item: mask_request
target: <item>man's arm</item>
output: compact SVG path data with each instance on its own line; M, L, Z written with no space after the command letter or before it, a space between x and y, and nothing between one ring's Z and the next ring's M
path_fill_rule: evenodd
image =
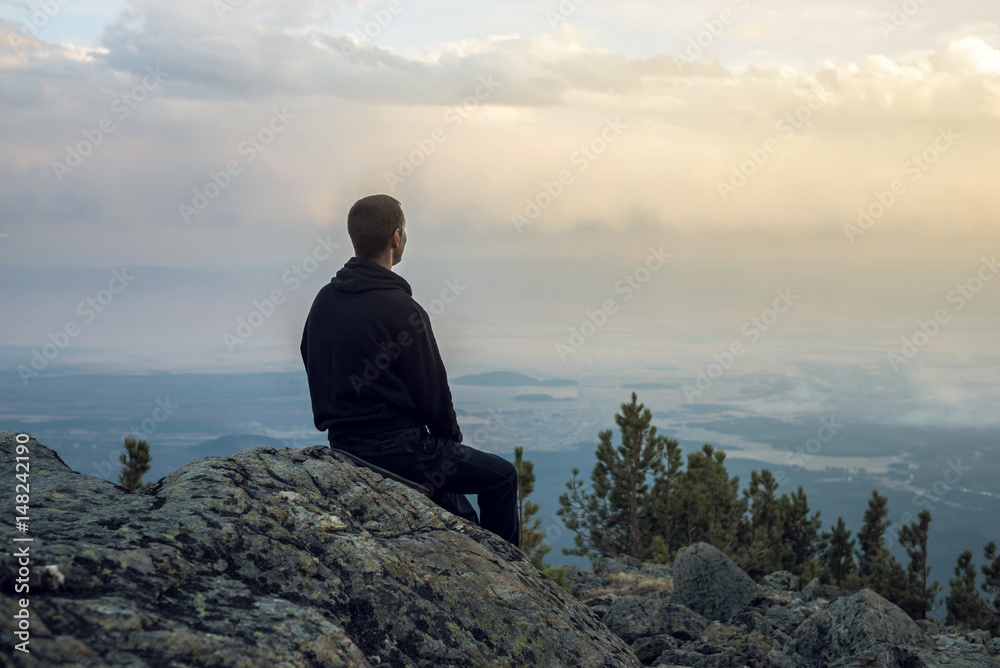
M423 421L432 435L448 438L453 441L462 442L463 436L458 424L445 368L426 312L414 302L416 308L408 318L406 330L412 339L401 351L399 361L400 375L407 386L414 401L419 419Z

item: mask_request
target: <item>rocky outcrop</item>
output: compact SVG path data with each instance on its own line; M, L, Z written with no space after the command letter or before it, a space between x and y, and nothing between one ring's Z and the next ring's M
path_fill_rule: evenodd
M490 533L444 511L413 490L341 460L323 445L301 449L254 447L227 458L208 458L185 464L142 494L130 494L113 484L71 471L52 450L30 441L30 546L30 656L13 651L14 580L18 567L8 546L0 565L1 664L5 666L555 666L641 666L628 644L612 634L592 611L538 571L521 552ZM0 432L0 473L6 481L14 480L13 432ZM5 522L0 529L2 545L12 546L13 529Z
M602 613L606 625L627 641L644 665L665 668L684 666L699 668L809 668L815 667L866 668L1000 668L1000 642L981 630L963 634L954 629L939 630L934 623L916 624L899 608L867 588L849 596L837 588L814 581L798 592L799 579L782 570L764 577L746 604L724 621L712 621L681 602L677 594L679 573L697 582L700 591L708 592L707 602L715 601L734 580L742 587L746 582L732 571L736 566L723 554L704 544L690 547L685 558L679 553L672 569L625 558L598 560L593 572L567 566L567 579L574 594L594 610ZM709 610L687 594L684 600ZM688 557L696 554L711 556L695 561Z

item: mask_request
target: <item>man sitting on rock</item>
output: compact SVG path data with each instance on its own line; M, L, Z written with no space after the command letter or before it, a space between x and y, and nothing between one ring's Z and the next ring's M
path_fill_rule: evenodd
M410 284L391 270L401 260L406 242L405 219L399 202L388 195L371 195L356 202L349 211L347 223L355 254L317 294L305 324L300 350L307 373L315 426L328 434L330 444L399 475L423 483L432 490L431 499L449 511L481 525L518 547L520 529L516 510L517 476L513 465L501 457L463 445L446 373L426 311L413 299ZM464 494L478 494L481 520Z

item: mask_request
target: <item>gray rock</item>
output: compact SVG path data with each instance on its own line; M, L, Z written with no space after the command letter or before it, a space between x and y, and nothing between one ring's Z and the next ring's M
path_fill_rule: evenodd
M764 613L764 617L773 627L790 634L802 623L810 616L811 611L797 605L790 604L786 606L774 606L767 609Z
M882 654L892 655L895 648L907 645L921 646L927 644L921 630L904 611L869 589L863 589L850 596L834 598L824 610L814 614L797 627L792 635L791 650L798 655L806 666L827 666L835 663L875 656L872 660L879 661ZM896 666L895 662L886 662L886 666Z
M819 599L831 600L846 594L843 590L835 586L821 584L818 578L813 578L801 591L801 598L805 601L813 601Z
M603 606L608 607L613 604L618 597L617 595L609 593L594 597L583 602L588 606L586 607L595 608L593 607Z
M788 591L798 591L800 587L800 578L788 571L780 570L765 576L764 579L765 583L779 590Z
M927 634L935 634L941 632L938 624L932 620L928 619L917 619L916 622L923 632Z
M800 660L786 653L780 646L776 646L769 653L764 661L760 665L764 668L801 668L803 665Z
M607 627L626 642L632 643L641 638L662 634L669 634L681 640L694 640L708 625L708 620L685 606L672 602L669 598L659 594L653 594L648 596L622 596L615 600L603 619Z
M602 557L595 562L593 568L595 574L602 575L606 575L615 573L640 570L642 566L642 562L634 558L627 555L620 555L614 558L608 557Z
M982 629L978 629L976 630L972 630L965 634L964 638L967 642L981 645L985 645L990 641L991 637L990 632Z
M672 649L666 651L657 658L657 665L665 665L684 666L694 668L742 668L743 664L730 654L723 653L709 654L708 655L687 649Z
M761 611L751 608L738 613L728 621L730 624L742 627L750 631L756 631L766 636L773 636L774 626Z
M31 440L31 575L31 652L16 665L143 666L469 666L524 665L636 667L641 665L627 644L611 633L587 608L538 571L521 552L492 534L446 512L409 487L343 461L322 445L302 449L255 447L226 458L208 458L185 464L143 493L131 494L114 484L71 471L54 452ZM0 557L0 662L13 654L13 614L18 604L10 594L17 567L10 550ZM13 432L0 432L0 477L13 481ZM9 547L16 534L8 522L0 525L0 542Z
M672 580L673 570L670 566L659 564L647 563L643 563L639 571L639 572L643 574Z
M970 641L967 637L957 638L937 635L932 637L935 647L942 649L952 650L966 654L988 654L985 645L974 641Z
M706 543L700 542L695 545L684 548L677 553L674 563L674 599L709 619L724 621L741 611L757 595L757 585L731 559L718 549Z
M658 634L652 636L641 638L632 643L632 648L635 654L644 665L648 665L653 662L664 652L671 649L677 649L680 645L680 641L668 634Z
M609 585L609 581L605 578L595 574L590 571L582 570L576 566L566 566L565 571L567 582L574 596L580 597L589 591L606 587Z
M904 668L996 668L1000 667L1000 659L986 655L983 651L975 652L966 651L958 647L931 649L907 647L897 649L896 656L898 665Z

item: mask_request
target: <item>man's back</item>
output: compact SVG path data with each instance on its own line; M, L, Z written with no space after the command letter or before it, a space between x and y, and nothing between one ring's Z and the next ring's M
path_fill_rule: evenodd
M308 377L315 425L320 430L329 430L330 439L345 435L367 435L410 426L426 425L431 433L461 442L462 436L458 426L445 371L426 311L412 299L412 291L407 281L374 261L353 257L317 295L304 327L301 350Z
M329 284L319 291L305 324L301 352L308 376L315 426L328 432L332 447L345 450L366 462L427 486L431 499L445 509L496 534L516 546L520 546L520 525L516 506L518 477L515 466L501 457L463 445L445 370L425 311L413 299L409 284L391 271L401 260L406 243L405 218L398 200L386 195L371 195L355 202L348 214L348 231L356 253ZM464 495L477 494L481 518Z

